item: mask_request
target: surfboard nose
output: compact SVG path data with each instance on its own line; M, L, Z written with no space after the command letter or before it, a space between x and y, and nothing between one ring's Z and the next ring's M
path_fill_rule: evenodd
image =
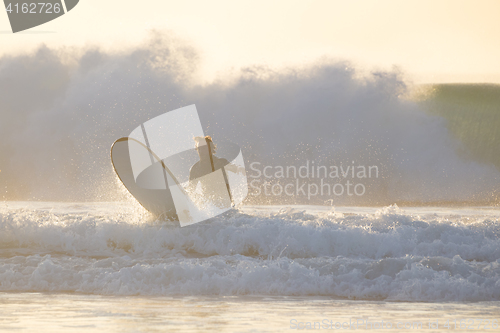
M79 0L45 0L42 2L30 0L4 0L5 8L7 12L13 33L19 32L25 30L38 26L55 19L63 15L73 9L78 4Z

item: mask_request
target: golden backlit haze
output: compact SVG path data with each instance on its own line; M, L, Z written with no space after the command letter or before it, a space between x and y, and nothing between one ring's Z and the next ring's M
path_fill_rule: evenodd
M142 43L151 30L165 31L188 43L200 53L199 79L206 82L246 65L260 64L278 68L313 62L324 57L351 61L354 65L366 69L387 69L397 65L417 82L487 82L500 83L500 44L497 39L500 34L500 1L429 1L425 0L387 1L254 1L239 0L195 1L191 0L179 1L81 0L76 8L63 17L21 33L11 34L6 11L0 11L0 55L30 51L43 43L54 47L99 46L109 50L118 50Z

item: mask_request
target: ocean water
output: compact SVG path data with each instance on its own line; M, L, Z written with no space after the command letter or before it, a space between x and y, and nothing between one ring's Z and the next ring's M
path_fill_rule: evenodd
M0 57L0 199L4 200L0 205L0 330L53 331L79 330L84 331L283 331L294 328L292 323L306 323L326 319L404 322L439 321L438 329L429 324L425 331L495 331L492 321L500 319L500 207L500 135L500 86L463 84L416 87L399 71L374 71L362 76L351 63L325 60L297 69L274 70L261 65L243 69L227 82L223 80L199 87L188 82L197 75L198 52L170 39L168 34L158 33L147 43L115 54L99 48L63 49L40 48L37 52ZM241 146L247 167L257 161L261 166L348 165L379 166L380 177L363 180L367 192L362 196L271 196L250 194L244 207L206 222L183 228L172 222L156 221L132 201L112 170L108 149L116 139L127 135L139 124L170 110L196 103L204 130L218 142L228 140ZM391 203L422 206L399 208ZM336 207L315 206L331 201ZM259 178L248 168L250 180Z
M414 98L419 101L419 105L430 114L439 116L444 118L451 135L463 144L459 149L458 153L464 158L494 165L500 171L500 155L496 153L500 144L500 133L497 129L500 124L500 85L496 84L435 84L421 86L414 90Z
M500 207L380 207L274 206L247 206L202 223L183 228L172 222L157 221L133 204L124 202L100 203L8 202L0 204L0 328L39 331L54 331L68 329L122 331L154 331L161 330L196 331L203 327L208 330L227 331L281 331L295 328L293 324L324 320L381 320L395 324L401 320L421 321L426 326L429 319L438 320L441 330L446 320L468 319L500 320ZM479 329L487 331L485 323L475 322Z
M278 70L257 66L236 71L233 80L221 80L202 86L189 84L189 77L197 77L194 69L199 61L196 52L183 52L160 33L147 43L123 52L111 53L101 49L58 50L45 47L34 53L0 58L0 84L3 88L0 100L0 198L4 200L88 201L121 201L125 196L110 164L110 147L115 140L128 135L139 124L166 112L196 103L203 129L217 142L230 141L241 146L249 177L255 176L261 185L270 180L251 170L250 165L256 162L262 167L290 166L298 168L308 163L318 166L378 166L379 177L362 180L367 192L361 196L334 196L336 206L382 206L404 202L408 205L445 205L451 203L470 205L495 205L500 197L500 162L498 158L500 115L499 85L432 85L417 97L410 96L417 87L400 71L374 71L365 75L349 63L330 60L320 61L303 67ZM319 195L310 198L306 195L285 196L259 195L250 187L249 205L276 204L280 205L321 204L332 198L331 194ZM178 73L179 67L164 64L192 64L193 72ZM276 183L293 183L297 179L271 179ZM32 97L25 99L19 95L19 91ZM38 71L49 65L51 70ZM333 183L341 179L327 179Z

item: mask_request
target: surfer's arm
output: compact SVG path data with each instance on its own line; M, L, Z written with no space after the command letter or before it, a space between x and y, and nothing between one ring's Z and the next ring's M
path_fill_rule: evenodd
M244 167L235 165L235 164L230 163L224 167L225 169L234 173L239 173L243 175L245 174L245 169Z
M230 163L225 159L222 160L226 163L224 163L224 169L228 171L230 171L234 173L239 173L243 175L245 174L245 168L241 166L240 166Z

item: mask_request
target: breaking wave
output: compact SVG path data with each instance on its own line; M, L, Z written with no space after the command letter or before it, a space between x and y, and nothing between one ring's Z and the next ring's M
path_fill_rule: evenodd
M500 231L499 214L487 215L479 214L465 215L448 210L443 214L409 213L392 206L373 212L341 213L334 210L315 211L286 207L276 210L268 208L248 207L190 227L180 228L173 222L155 221L134 211L125 204L57 204L57 209L7 207L0 210L0 292L70 292L109 295L318 295L352 299L411 301L475 301L500 300Z

